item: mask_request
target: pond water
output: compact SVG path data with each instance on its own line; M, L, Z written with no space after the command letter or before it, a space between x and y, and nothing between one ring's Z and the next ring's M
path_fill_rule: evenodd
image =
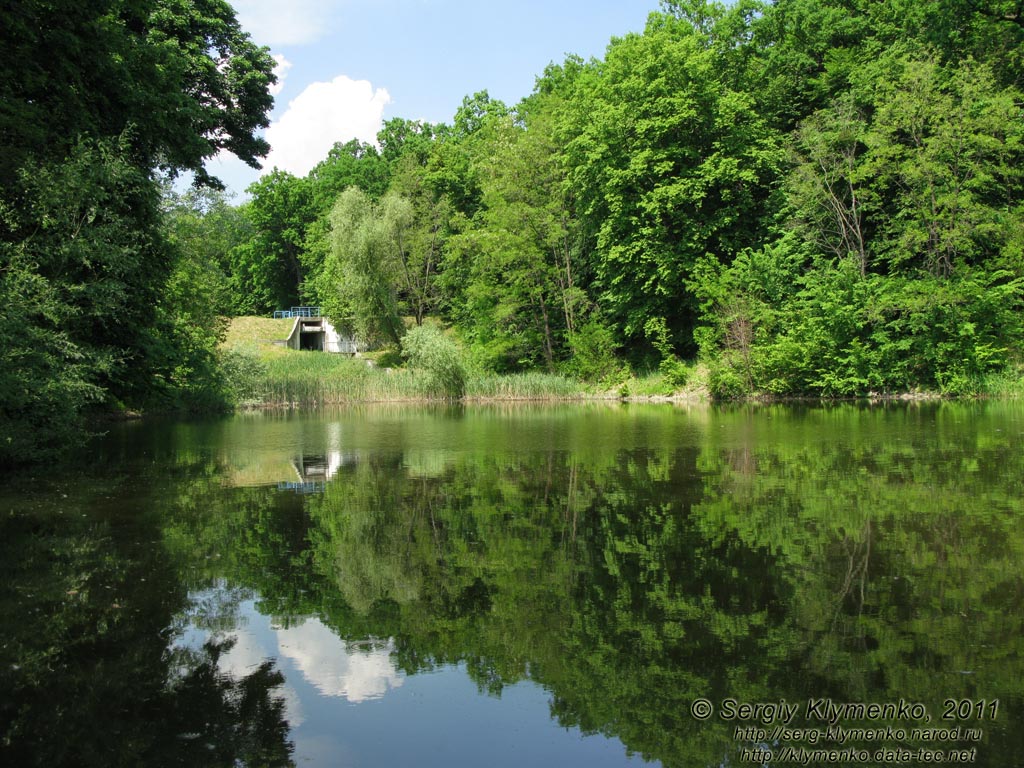
M0 765L375 766L553 766L954 763L1024 765L1024 406L1015 403L931 404L724 407L620 404L442 407L370 406L325 412L243 414L214 422L118 424L69 467L43 468L7 479L0 493Z

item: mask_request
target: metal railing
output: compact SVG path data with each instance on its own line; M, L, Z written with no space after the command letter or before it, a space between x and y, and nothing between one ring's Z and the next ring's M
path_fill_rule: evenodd
M273 318L275 319L303 317L308 318L317 318L321 316L321 308L317 306L294 306L287 310L278 310L273 312Z
M313 494L324 493L326 489L326 482L320 481L306 481L302 482L288 481L278 481L277 488L278 491L291 491L297 494Z

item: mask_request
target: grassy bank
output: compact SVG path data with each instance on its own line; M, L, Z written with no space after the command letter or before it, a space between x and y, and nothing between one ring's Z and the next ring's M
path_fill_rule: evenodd
M486 374L471 375L468 380L464 400L520 400L543 399L580 399L593 397L597 394L593 387L565 377L538 372L529 372L509 375Z
M260 400L268 405L312 405L366 401L415 400L429 397L421 377L412 371L371 367L368 361L326 354L285 350L265 360L265 372Z
M239 403L244 406L306 406L357 402L412 401L447 399L447 393L438 389L432 377L420 371L379 367L371 360L292 350L277 350L253 359L256 363L240 387ZM578 399L594 395L585 385L562 377L536 373L505 375L469 375L464 400L480 400ZM242 354L253 354L251 350Z
M227 365L239 405L246 407L308 406L359 402L446 400L449 396L427 372L394 366L397 361L395 354L352 357L286 349L272 343L288 334L293 321L242 317L232 319L224 346ZM470 372L466 378L463 400L534 400L579 399L600 396L600 392L585 384L565 377L537 372L503 375Z
M224 348L237 403L243 407L285 407L370 402L412 402L455 398L427 372L398 366L401 359L393 352L368 355L356 358L312 352L302 352L275 346L272 341L285 337L294 321L244 317L232 320ZM622 373L616 381L590 384L562 376L538 372L502 375L468 371L460 399L467 401L506 401L619 399L636 401L667 400L708 401L713 399L709 385L710 373L706 364L680 364L667 373L659 371L643 374ZM1024 371L1019 367L987 379L981 396L1007 399L1024 397ZM744 399L798 399L749 393ZM862 398L869 400L901 397L900 392L888 395Z
M272 351L276 349L273 345L273 341L286 339L296 321L290 318L276 319L261 317L245 316L231 318L223 344L224 347L235 347L242 346L259 347L261 352Z
M984 383L984 389L987 396L1002 399L1024 399L1024 364L1018 364L1009 370L998 374L994 374L987 377Z

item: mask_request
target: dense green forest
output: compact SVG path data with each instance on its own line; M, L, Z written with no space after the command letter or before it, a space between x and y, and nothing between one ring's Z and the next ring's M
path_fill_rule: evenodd
M340 143L303 179L275 169L250 188L250 199L236 206L203 171L203 161L223 148L254 164L267 148L256 132L267 124L273 61L239 29L230 6L216 0L193 2L95 0L66 8L35 1L17 3L0 35L4 63L0 219L0 453L26 458L64 442L92 409L231 406L233 372L247 362L218 348L225 316L265 313L297 303L318 304L337 323L384 345L400 346L408 325L434 319L450 330L468 367L497 373L540 369L612 385L632 371L657 370L673 385L683 385L695 359L704 362L712 395L843 396L925 390L960 396L996 390L1020 379L1024 252L1024 5L1018 0L783 0L725 5L697 0L665 0L642 32L611 40L603 60L568 59L542 72L531 95L511 107L482 92L467 97L448 125L391 118L375 143ZM167 181L183 170L197 173L196 189L176 193Z

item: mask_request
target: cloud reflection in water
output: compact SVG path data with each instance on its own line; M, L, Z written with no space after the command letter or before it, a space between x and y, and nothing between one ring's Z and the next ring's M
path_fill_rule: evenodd
M281 656L291 659L307 680L324 695L344 698L353 703L382 698L389 690L401 687L404 679L391 662L392 645L390 641L364 650L348 648L334 633L317 619L310 619L298 626L276 631Z

